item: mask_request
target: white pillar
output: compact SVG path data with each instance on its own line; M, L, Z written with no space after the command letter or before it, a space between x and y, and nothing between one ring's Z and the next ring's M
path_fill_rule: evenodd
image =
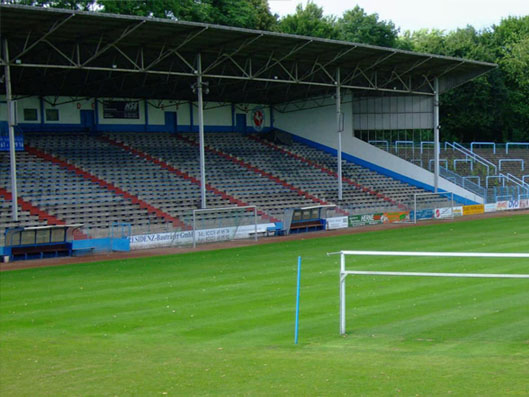
M198 54L197 61L197 84L198 106L199 128L199 140L200 162L201 207L203 209L207 208L206 197L206 182L205 171L204 130L203 100L202 75L201 54Z
M336 75L336 111L338 140L337 155L337 163L338 185L338 200L342 200L343 193L342 184L342 141L343 121L341 109L341 87L340 68L337 68Z
M345 281L346 277L345 270L345 254L341 252L340 257L340 264L341 262L340 271L340 309L339 307L340 313L340 334L343 335L346 333L346 320L345 316L346 306L345 298L346 300L345 289Z
M18 221L18 196L17 187L16 164L15 141L14 127L16 118L15 115L15 104L12 99L10 68L10 64L7 39L4 39L3 43L5 66L5 80L8 124L10 152L10 176L11 182L12 204L12 217L13 221Z
M439 82L437 76L434 80L434 90L433 113L434 141L434 161L435 165L434 172L434 192L437 193L438 192L439 178L439 156L440 150L439 133L440 129L439 110Z

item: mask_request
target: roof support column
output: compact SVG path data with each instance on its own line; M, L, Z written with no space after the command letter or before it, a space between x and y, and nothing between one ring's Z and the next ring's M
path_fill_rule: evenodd
M342 143L343 121L343 116L341 110L341 82L340 69L338 66L336 73L336 112L337 130L338 136L337 159L338 188L338 200L342 200L343 193L342 184Z
M8 40L4 37L3 47L5 64L4 71L6 92L7 112L10 152L10 177L11 183L12 205L12 217L13 221L18 221L18 196L17 187L16 164L15 141L14 127L16 118L15 115L15 104L12 98L11 80L10 71L10 64L8 46Z
M437 193L438 192L439 178L440 169L439 168L439 158L440 150L439 133L440 129L439 110L439 82L437 76L434 80L434 89L433 112L434 143L434 192Z
M200 177L201 199L201 208L204 209L207 207L206 198L206 188L205 165L205 156L204 129L203 101L203 90L202 71L201 56L200 52L197 56L197 94L198 98L199 138L200 164Z

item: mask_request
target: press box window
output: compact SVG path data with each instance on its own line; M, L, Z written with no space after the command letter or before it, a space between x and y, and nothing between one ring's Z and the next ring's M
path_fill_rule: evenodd
M46 120L49 121L59 121L59 113L58 109L46 109Z
M27 121L37 121L38 119L37 109L31 108L26 108L23 110L24 116L24 120Z

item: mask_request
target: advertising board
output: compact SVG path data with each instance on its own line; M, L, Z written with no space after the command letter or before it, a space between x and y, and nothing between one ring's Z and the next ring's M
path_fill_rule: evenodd
M383 223L382 216L384 215L381 213L372 214L354 215L348 217L348 226L351 227L380 224Z
M327 229L330 230L346 228L348 227L348 219L347 215L342 217L337 217L327 218L326 221Z
M484 205L482 204L478 204L474 205L469 205L463 206L463 214L464 216L471 215L480 214L484 213Z

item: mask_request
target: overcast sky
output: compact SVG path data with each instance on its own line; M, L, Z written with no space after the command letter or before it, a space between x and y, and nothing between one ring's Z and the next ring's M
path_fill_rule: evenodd
M478 29L489 27L500 22L502 17L513 16L524 16L529 15L529 0L314 0L313 2L324 9L324 13L330 15L341 16L345 10L352 9L357 4L369 14L377 13L382 20L392 20L402 33L406 30L417 30L423 28L434 28L448 31L471 24ZM307 0L268 0L272 12L284 16L295 12L296 5L302 2L305 7Z

